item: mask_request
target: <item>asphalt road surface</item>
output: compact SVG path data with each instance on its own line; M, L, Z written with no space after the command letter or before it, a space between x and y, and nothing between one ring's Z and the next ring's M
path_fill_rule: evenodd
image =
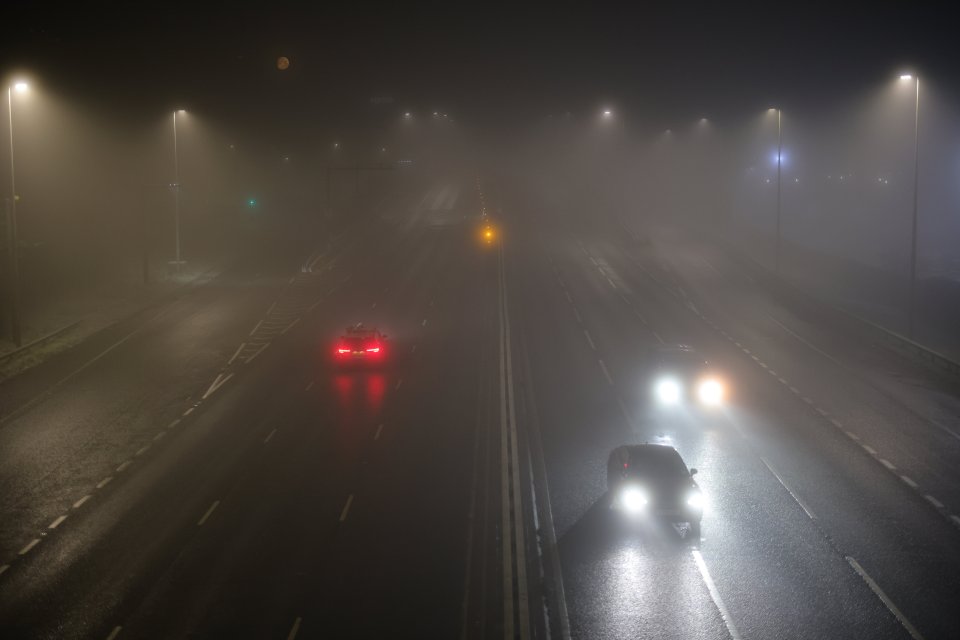
M624 212L605 213L572 194L547 198L539 182L452 172L399 180L339 228L251 258L249 263L121 323L0 388L0 634L4 638L848 638L958 638L960 631L960 412L956 382L831 323L830 316L766 290L747 267L701 237L677 227L640 227ZM700 541L668 526L623 520L606 507L606 456L618 444L644 442L672 443L692 468L708 501ZM717 411L664 413L653 407L641 374L646 351L663 342L692 344L725 373L728 403ZM388 358L379 366L341 369L330 362L333 342L343 327L361 321L389 334ZM481 211L491 215L498 237L488 245L478 235Z

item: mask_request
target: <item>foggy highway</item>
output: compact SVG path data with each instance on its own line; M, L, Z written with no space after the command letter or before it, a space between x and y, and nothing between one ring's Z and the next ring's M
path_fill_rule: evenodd
M72 3L27 2L5 6L0 63L0 640L380 640L958 640L960 635L960 100L954 16L935 5L687 3Z
M153 315L148 314L11 382L3 395L22 406L1 424L3 501L0 611L5 637L458 637L947 638L960 633L960 618L952 606L960 587L958 536L960 493L953 465L960 443L955 397L949 381L769 295L740 263L681 229L625 229L619 219L545 207L532 187L509 177L458 176L407 182L297 261L273 256L210 281ZM701 542L690 542L668 527L628 527L606 508L602 471L609 450L627 441L672 443L698 474L707 502ZM651 415L637 364L649 346L690 342L723 366L731 387L728 406L704 419L688 414L660 420ZM330 337L356 320L376 325L389 335L392 355L382 369L338 370L329 361ZM485 246L474 235L478 210L500 211L500 242Z

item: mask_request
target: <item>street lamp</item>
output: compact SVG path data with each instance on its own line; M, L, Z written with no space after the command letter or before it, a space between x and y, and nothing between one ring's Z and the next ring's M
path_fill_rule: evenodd
M775 249L775 274L780 275L781 233L781 202L782 148L782 111L778 107L769 111L776 111L777 121L777 154L776 158L777 170L776 214Z
M19 299L20 295L19 260L18 252L19 248L17 225L16 204L18 199L15 180L14 145L12 98L13 92L26 93L29 89L29 85L22 81L17 81L12 86L8 86L7 94L8 100L8 115L10 162L10 174L11 194L8 210L8 236L9 248L8 253L10 262L11 282L11 330L13 341L17 347L21 346L21 333Z
M176 267L176 271L179 275L181 265L185 263L181 258L180 219L180 188L179 165L177 133L177 114L184 115L186 110L178 109L173 112L173 132L175 181L174 186L175 222L175 259L173 263Z
M911 231L911 243L910 276L908 310L908 335L913 338L915 326L916 306L917 239L918 223L919 156L919 122L920 100L920 78L911 74L902 74L899 78L901 82L911 82L915 83L914 146L914 176L913 205Z

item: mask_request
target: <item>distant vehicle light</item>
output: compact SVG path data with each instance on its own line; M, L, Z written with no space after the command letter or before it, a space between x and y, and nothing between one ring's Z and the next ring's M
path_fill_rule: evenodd
M624 489L621 495L621 503L624 509L629 513L635 514L643 511L646 507L648 503L647 495L639 487L629 487Z
M670 379L662 379L657 383L655 388L657 398L662 404L671 405L677 404L680 400L681 394L680 384L676 380Z
M708 379L701 382L698 388L698 396L701 402L707 405L716 406L722 403L724 396L724 388L721 382L715 379Z
M380 351L380 347L372 347L366 349L366 352L371 353L379 353Z

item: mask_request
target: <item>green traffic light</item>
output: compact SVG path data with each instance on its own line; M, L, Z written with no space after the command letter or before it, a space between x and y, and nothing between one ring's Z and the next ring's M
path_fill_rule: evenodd
M256 199L252 198L248 199L247 203L249 207L255 207L257 203Z

